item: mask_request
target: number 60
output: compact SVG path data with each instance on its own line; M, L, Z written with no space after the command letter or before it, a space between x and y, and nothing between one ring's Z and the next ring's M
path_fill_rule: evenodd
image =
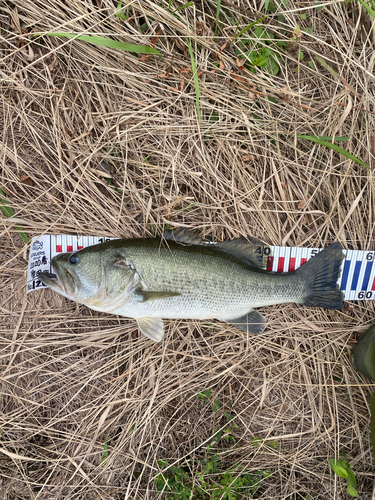
M372 291L366 291L368 292L362 291L358 293L358 299L370 299L372 296Z

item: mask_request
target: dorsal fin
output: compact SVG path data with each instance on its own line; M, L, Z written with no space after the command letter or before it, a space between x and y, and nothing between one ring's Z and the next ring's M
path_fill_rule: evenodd
M254 237L242 237L230 241L226 241L213 244L213 248L218 248L227 252L235 256L242 261L253 266L260 268L267 268L267 258L272 255L269 245ZM207 245L210 243L202 241L194 231L186 228L178 228L173 230L168 230L164 232L163 237L167 240L172 240L178 243L189 245Z
M172 240L176 242L191 245L203 245L205 244L193 230L186 228L178 228L171 230L166 230L163 235L164 239L168 240Z
M242 237L230 241L226 241L215 244L215 247L232 254L245 263L261 268L267 268L267 260L272 254L270 246L255 237L250 237L248 238Z

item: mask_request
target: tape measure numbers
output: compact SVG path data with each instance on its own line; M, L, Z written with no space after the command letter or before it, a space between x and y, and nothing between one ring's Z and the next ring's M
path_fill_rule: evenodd
M59 253L75 251L86 247L114 239L115 238L85 236L61 235L44 235L35 239L31 246L27 276L27 293L46 287L38 278L38 274L43 271L53 272L50 262L53 257ZM345 300L370 300L375 299L375 251L343 250L345 256L341 276L338 282L344 294ZM296 269L322 250L317 248L306 248L271 246L264 249L265 254L269 253L266 270L277 272L289 272Z

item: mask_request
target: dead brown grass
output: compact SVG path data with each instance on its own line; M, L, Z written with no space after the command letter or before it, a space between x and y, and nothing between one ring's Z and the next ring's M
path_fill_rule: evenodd
M344 147L374 168L374 25L358 3L331 2L318 12L312 2L290 2L281 23L274 14L262 26L287 43L277 76L241 69L241 56L234 53L239 41L220 49L233 35L238 21L241 29L264 14L264 2L222 1L219 36L213 39L217 2L203 0L179 12L180 20L168 12L168 1L136 0L130 4L130 21L119 21L115 16L115 3L109 0L13 0L0 0L1 50L1 183L18 220L30 237L46 232L124 237L148 236L167 225L197 228L203 236L218 240L252 234L276 245L321 246L339 239L346 248L374 249L374 174L332 151L296 138L296 134L350 136ZM349 361L350 347L374 317L374 302L348 303L343 311L329 311L290 306L264 309L269 321L265 335L249 339L233 328L219 323L210 328L194 321L169 322L165 340L159 346L139 335L134 321L98 314L46 291L25 296L26 248L14 229L15 220L3 218L0 245L2 288L0 308L0 499L139 499L172 498L157 494L153 478L159 473L159 459L183 467L191 457L196 465L215 431L227 424L196 395L209 387L222 408L234 415L236 443L217 447L223 471L235 463L249 471L268 469L272 474L255 495L264 499L346 499L345 485L331 474L327 459L344 452L356 475L361 498L371 498L374 472L369 434L369 396L374 388L354 372ZM30 40L29 32L65 31L100 35L132 43L155 44L164 57L143 57L70 40L44 37ZM197 117L194 84L186 37L191 41L199 73L201 125ZM341 75L341 81L319 65L314 69L307 64L316 53ZM297 25L312 30L291 41ZM296 72L298 49L306 54ZM107 460L102 464L104 445L109 439ZM276 450L265 442L277 441ZM173 0L174 9L185 3ZM143 35L140 25L148 23Z

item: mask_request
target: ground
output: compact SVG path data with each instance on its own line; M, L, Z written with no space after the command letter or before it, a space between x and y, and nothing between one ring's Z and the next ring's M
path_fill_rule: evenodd
M269 322L263 335L253 338L222 322L167 321L165 339L158 345L139 334L135 321L95 312L46 290L25 294L28 239L44 233L137 237L160 235L165 228L187 227L214 241L252 235L272 245L322 247L339 240L345 248L374 250L374 61L374 5L355 0L351 2L208 0L194 2L137 0L119 5L113 0L0 0L1 102L1 197L2 215L0 249L2 285L0 301L0 498L5 499L313 499L347 499L347 483L330 469L328 458L347 459L357 479L359 498L372 499L374 468L370 436L369 399L374 387L351 367L350 353L361 333L374 322L374 301L345 302L344 309L335 311L291 305L262 308ZM138 46L154 47L161 55L136 53L61 37L31 34L53 32L98 36ZM318 137L343 149L337 150L298 136Z

